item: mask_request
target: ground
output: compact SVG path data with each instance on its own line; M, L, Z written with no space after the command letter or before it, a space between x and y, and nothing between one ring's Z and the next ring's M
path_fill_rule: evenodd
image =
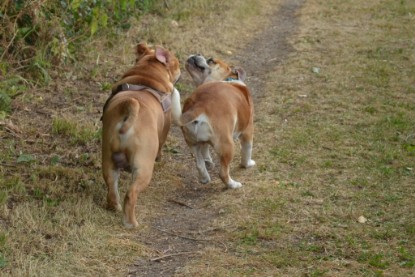
M342 276L415 276L415 226L413 201L415 197L415 127L414 84L415 62L413 36L415 5L412 1L375 0L370 2L333 0L286 0L184 1L168 0L162 12L144 16L132 22L130 30L117 34L101 34L80 49L76 60L50 69L51 82L42 86L31 86L19 78L18 85L31 89L22 90L14 97L10 114L0 122L0 273L6 276ZM218 166L210 170L212 182L206 185L199 184L194 160L177 126L173 126L163 150L162 160L156 164L151 184L139 197L136 210L139 227L128 231L122 226L120 214L105 209L106 192L101 171L101 112L110 88L134 61L133 48L141 40L171 48L183 64L189 54L199 53L219 58L244 68L247 73L247 84L253 93L255 109L254 168L245 170L238 167L239 155L235 157L231 170L232 177L244 184L241 189L227 190L218 177ZM182 77L177 85L183 101L194 89L189 76L182 65ZM130 177L126 172L121 179L121 196L125 193Z

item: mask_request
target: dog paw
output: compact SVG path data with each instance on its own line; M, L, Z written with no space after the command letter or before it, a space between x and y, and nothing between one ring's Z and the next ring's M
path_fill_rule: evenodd
M107 209L113 211L118 212L122 211L122 206L118 203L116 204L112 203L108 203L107 205Z
M205 176L207 177L203 177L198 180L203 184L206 184L210 182L211 180L210 176Z
M138 222L135 220L132 222L131 223L129 222L124 218L123 220L123 224L125 228L130 229L134 228L138 226Z
M249 168L254 166L256 163L254 160L249 160L247 163L241 164L241 167L245 168Z
M231 179L228 184L227 183L228 188L232 189L241 188L242 186L243 185L239 182L235 181Z

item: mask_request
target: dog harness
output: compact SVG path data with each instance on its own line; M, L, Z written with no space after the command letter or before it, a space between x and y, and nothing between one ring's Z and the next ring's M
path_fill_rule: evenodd
M108 104L113 97L120 92L127 91L143 91L148 92L154 96L160 103L163 110L163 112L168 112L171 108L171 94L167 94L151 88L143 85L140 85L124 83L125 84L120 84L112 93L105 103L103 108L103 112L104 112Z

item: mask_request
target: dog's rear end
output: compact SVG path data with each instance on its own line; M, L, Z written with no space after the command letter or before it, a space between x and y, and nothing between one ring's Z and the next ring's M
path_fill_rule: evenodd
M112 153L111 159L105 159L106 162L110 160L113 164L113 167L117 169L122 169L127 171L131 171L130 163L128 160L128 146L132 144L129 140L134 136L134 128L132 128L134 124L138 119L140 104L135 98L130 98L124 100L116 106L114 106L115 111L106 114L110 114L112 118L116 117L118 119L111 121L111 126L104 125L103 148L103 153ZM102 121L108 122L107 117ZM119 210L119 207L115 208Z

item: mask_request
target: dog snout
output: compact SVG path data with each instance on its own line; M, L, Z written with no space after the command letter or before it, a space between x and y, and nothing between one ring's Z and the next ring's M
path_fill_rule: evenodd
M188 64L195 65L196 63L196 56L194 55L192 56L190 56L187 61Z

